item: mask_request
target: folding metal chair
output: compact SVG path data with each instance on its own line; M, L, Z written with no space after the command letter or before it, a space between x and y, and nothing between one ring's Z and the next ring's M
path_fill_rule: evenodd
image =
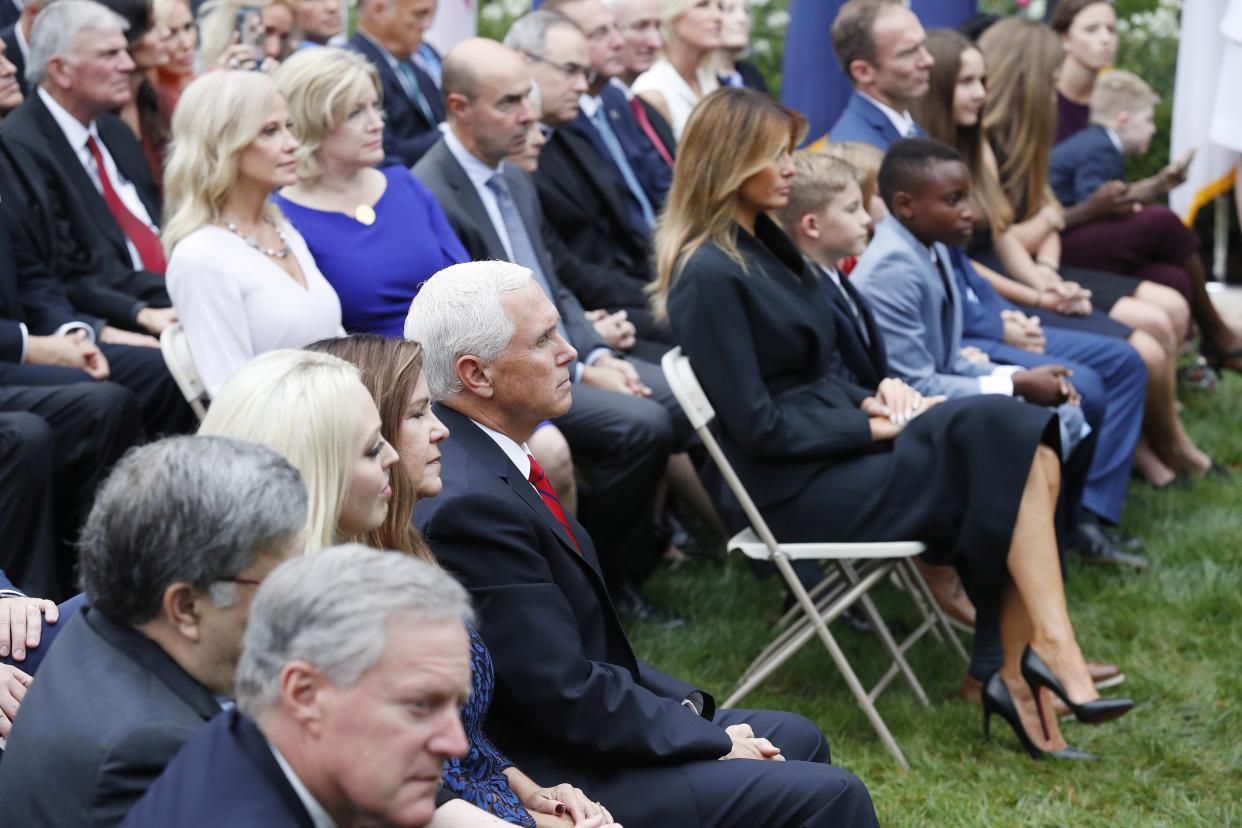
M184 330L179 322L170 325L162 332L159 339L161 352L167 367L179 389L200 421L205 417L208 394L195 366Z
M946 639L964 660L967 654L911 560L926 549L920 542L906 541L883 543L778 543L708 427L716 416L687 359L678 347L663 355L662 370L674 394L749 520L750 527L731 538L727 547L750 558L773 562L796 599L796 605L780 620L777 636L749 666L733 693L723 702L725 707L733 706L791 657L815 635L821 640L869 721L901 768L910 769L907 761L875 707L875 701L896 675L901 674L923 707L931 704L903 654L926 633ZM865 689L827 625L856 603L860 605L891 659L891 666L871 690ZM909 596L924 619L902 642L895 642L869 595L871 588L890 576ZM825 578L809 594L791 566L794 560L816 560L825 567Z

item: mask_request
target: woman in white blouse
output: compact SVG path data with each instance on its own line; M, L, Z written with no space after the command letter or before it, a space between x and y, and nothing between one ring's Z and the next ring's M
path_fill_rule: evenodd
M167 287L186 333L194 363L210 395L214 395L229 377L258 354L281 348L300 348L315 340L342 334L340 300L316 266L303 239L268 200L275 190L296 183L295 153L299 144L289 131L286 103L275 82L265 72L215 71L198 78L184 91L173 119L173 146L164 180L170 216L162 235L169 257Z
M661 57L633 83L632 89L664 116L678 139L692 110L699 100L719 87L719 81L714 72L712 59L716 50L722 47L723 8L721 0L661 0L661 32L664 45Z

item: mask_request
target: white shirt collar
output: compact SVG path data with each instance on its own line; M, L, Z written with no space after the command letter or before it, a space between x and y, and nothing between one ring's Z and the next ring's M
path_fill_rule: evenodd
M336 824L332 818L301 781L287 761L274 745L268 742L269 747L282 771L310 816L314 828L337 828Z
M85 147L88 137L94 137L97 143L101 143L97 130L96 122L92 121L89 126L85 126L75 117L66 110L47 92L40 85L36 91L76 153Z
M1112 129L1108 127L1104 127L1106 134L1118 152L1124 156L1124 149L1119 135Z
M622 80L618 77L612 77L609 82L612 86L620 90L625 96L627 101L632 100L635 96L635 94L629 86Z
M485 188L489 179L502 169L500 167L492 168L468 150L464 146L451 128L444 129L444 140L449 151L462 167L477 190Z
M580 108L582 112L589 120L593 120L597 112L603 105L602 100L600 96L593 96L585 93L580 95L579 102Z
M531 467L529 446L524 443L519 445L513 439L502 433L488 427L476 421L470 420L474 424L493 440L515 466L525 479L529 480Z
M378 49L385 59L388 64L395 72L399 62L397 58L393 55L372 36L365 32L359 29L356 33L362 36Z
M28 62L29 58L29 46L21 25L20 20L14 25L15 38L20 52L24 62ZM14 0L16 3L18 0Z
M899 113L893 108L859 90L858 94L881 110L901 135L907 137L912 134L915 124L913 118L908 111Z

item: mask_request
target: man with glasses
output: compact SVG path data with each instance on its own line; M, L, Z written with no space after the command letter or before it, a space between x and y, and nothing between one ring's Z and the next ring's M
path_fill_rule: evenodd
M228 707L248 613L258 584L281 562L302 552L307 497L299 472L278 453L256 444L218 437L176 437L133 450L122 459L100 489L81 536L81 581L91 603L68 622L25 696L0 769L0 797L6 824L51 827L116 825L185 742L213 716Z

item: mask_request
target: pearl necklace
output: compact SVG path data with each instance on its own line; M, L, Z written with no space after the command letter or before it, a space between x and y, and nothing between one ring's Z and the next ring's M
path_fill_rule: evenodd
M253 248L268 257L283 259L289 255L290 251L287 239L282 229L270 218L264 217L263 221L274 228L282 244L281 248L264 248L259 245L256 237L248 236L241 233L237 225L231 222L225 224L226 229L235 234Z

